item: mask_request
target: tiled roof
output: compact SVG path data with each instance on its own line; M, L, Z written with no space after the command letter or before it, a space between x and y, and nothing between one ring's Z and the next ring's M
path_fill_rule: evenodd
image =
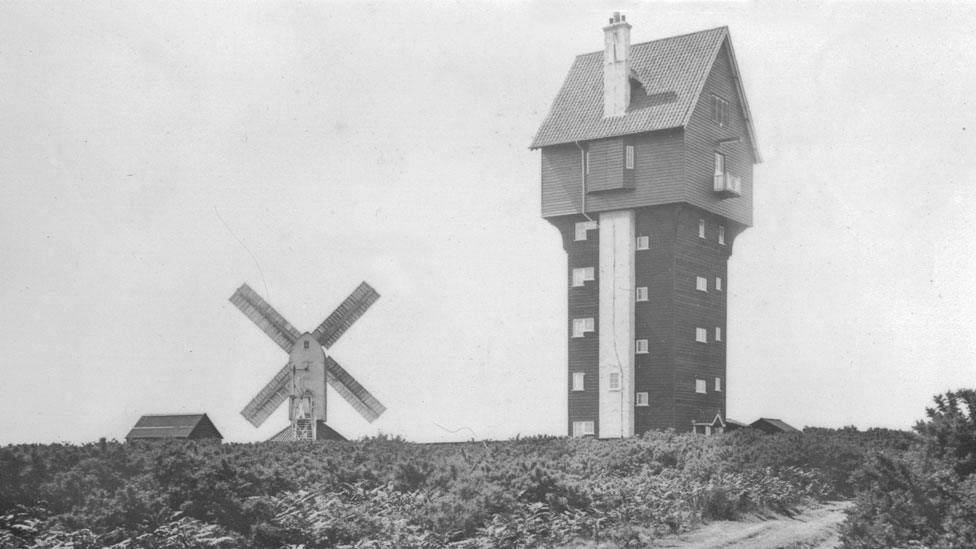
M631 45L631 68L633 75L645 87L646 97L634 97L626 115L603 119L603 51L578 56L530 148L536 148L564 143L660 130L685 126L715 59L728 33L726 26L713 29Z
M206 418L206 414L186 414L182 415L146 415L141 417L126 437L128 439L163 438L187 438L200 423Z

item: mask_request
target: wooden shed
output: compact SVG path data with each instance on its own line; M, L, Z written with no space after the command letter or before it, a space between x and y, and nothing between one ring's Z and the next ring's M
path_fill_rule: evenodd
M767 434L771 434L795 432L799 432L800 431L779 419L771 418L760 418L749 425L749 427L759 430Z
M126 436L126 441L160 439L209 439L221 441L223 437L205 413L203 414L160 415L143 415Z

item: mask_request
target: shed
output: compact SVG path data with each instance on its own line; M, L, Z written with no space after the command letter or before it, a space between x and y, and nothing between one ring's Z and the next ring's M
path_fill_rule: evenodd
M220 441L223 437L205 413L203 414L160 415L143 415L126 436L126 441L153 439L214 439Z
M746 424L732 419L726 418L725 423L726 423L725 430L726 432L730 432L741 429L747 428L750 426Z
M798 432L800 431L779 419L771 418L760 418L748 426L759 430L767 434L785 433L794 432Z

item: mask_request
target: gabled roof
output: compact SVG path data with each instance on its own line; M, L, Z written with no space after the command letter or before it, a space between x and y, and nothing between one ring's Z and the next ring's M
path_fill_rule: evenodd
M750 427L761 429L764 426L768 426L780 432L799 432L799 430L779 419L771 418L759 418L750 425Z
M603 119L603 51L578 55L548 114L531 145L533 149L552 145L683 127L687 125L713 65L724 43L728 44L729 55L756 161L760 160L750 113L741 83L727 27L713 29L631 45L631 75L644 87L647 97L632 103L626 115Z
M140 418L130 432L126 435L127 439L189 438L198 427L205 426L211 428L213 433L216 433L218 438L222 438L206 414L184 414L182 415L145 415Z

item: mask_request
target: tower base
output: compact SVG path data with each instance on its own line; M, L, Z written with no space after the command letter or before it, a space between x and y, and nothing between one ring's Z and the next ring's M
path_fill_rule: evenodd
M329 426L323 421L319 420L316 427L316 440L346 441L347 439ZM274 442L288 442L295 441L295 432L293 427L290 425L267 440Z

